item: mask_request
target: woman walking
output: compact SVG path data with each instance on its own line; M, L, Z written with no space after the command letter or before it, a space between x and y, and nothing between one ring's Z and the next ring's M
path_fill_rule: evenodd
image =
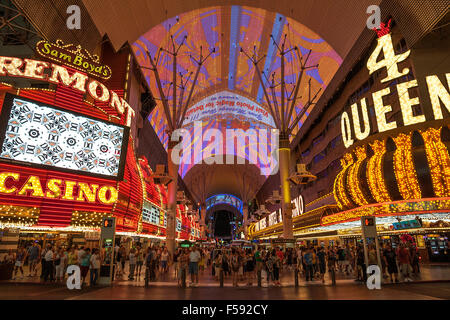
M241 266L242 262L237 252L233 250L231 261L232 277L233 287L238 287L238 283L239 279L238 280L239 274L239 270Z
M64 249L61 248L57 253L55 261L56 277L56 282L61 281L61 283L64 279L64 272L66 267L67 261L67 256Z
M14 281L16 277L19 269L22 275L20 279L23 279L24 275L23 266L26 256L26 252L23 247L19 247L19 248L15 257L15 265L13 275L13 279Z
M144 259L143 255L143 251L141 247L139 247L137 248L136 257L136 280L139 281L141 273L143 263Z

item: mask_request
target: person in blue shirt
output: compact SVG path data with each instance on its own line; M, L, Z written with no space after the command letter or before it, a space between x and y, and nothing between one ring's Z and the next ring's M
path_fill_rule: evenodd
M82 279L82 287L84 284L84 282L89 270L90 264L90 259L91 257L90 250L88 247L86 250L85 248L85 253L82 255L81 260L80 266Z

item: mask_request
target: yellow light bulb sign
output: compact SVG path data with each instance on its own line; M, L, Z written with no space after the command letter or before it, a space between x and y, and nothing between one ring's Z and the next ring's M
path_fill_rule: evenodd
M380 69L386 68L387 73L387 77L381 80L381 84L405 75L409 74L409 68L404 68L400 73L398 69L398 64L406 59L410 54L410 50L407 51L401 54L396 55L394 49L392 41L391 34L387 34L377 39L377 45L369 58L367 62L367 67L369 71L369 75ZM377 62L377 59L382 51L384 58Z
M349 112L344 111L341 116L341 130L344 146L347 148L353 145L356 140L364 140L370 135L371 129L370 115L375 117L379 133L393 130L399 127L397 120L391 119L388 122L388 116L393 110L391 104L385 104L384 99L392 93L396 94L402 117L403 126L413 125L425 122L428 120L436 120L443 119L442 106L450 113L450 95L448 87L450 86L450 73L446 73L445 76L447 82L447 86L441 81L437 75L432 75L426 76L423 82L427 86L429 97L431 103L433 119L427 119L425 114L414 114L413 107L421 104L419 97L410 96L410 89L418 88L420 85L416 79L409 79L384 88L372 93L372 98L374 111L373 115L368 112L367 101L364 96L360 102L356 102L352 104ZM377 45L368 59L367 64L367 68L370 74L382 69L386 69L386 77L380 80L381 83L386 83L409 74L410 68L404 68L400 73L398 64L406 60L410 56L411 50L396 55L394 48L391 35L387 30L383 30L387 32L377 39Z

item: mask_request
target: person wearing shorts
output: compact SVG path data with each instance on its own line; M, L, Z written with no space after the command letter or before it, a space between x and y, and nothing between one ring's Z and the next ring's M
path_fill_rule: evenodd
M166 247L165 247L161 254L161 271L162 273L166 273L168 270L168 265L169 253Z
M395 251L392 249L391 245L387 245L387 246L383 253L383 257L386 265L387 265L387 269L390 277L391 282L394 282L394 278L395 278L395 282L398 283L398 270Z
M29 267L29 272L28 277L35 276L36 276L36 268L39 256L40 249L37 244L36 242L33 242L32 246L28 248L28 253L29 259L28 257Z
M16 277L19 270L20 271L22 275L21 279L22 279L24 275L23 266L26 256L26 252L23 247L20 247L17 251L15 262L15 265L13 273L13 281Z
M189 255L189 272L191 276L191 286L198 286L198 262L200 261L201 257L201 256L196 246L194 247L193 247Z

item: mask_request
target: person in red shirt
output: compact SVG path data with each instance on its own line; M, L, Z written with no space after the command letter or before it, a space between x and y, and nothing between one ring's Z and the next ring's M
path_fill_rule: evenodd
M281 248L277 248L276 254L279 259L280 263L280 273L284 262L284 253Z
M409 250L404 246L406 245L402 243L398 249L397 251L398 263L400 267L400 272L405 282L411 281L413 280L409 277L410 269L411 259Z

